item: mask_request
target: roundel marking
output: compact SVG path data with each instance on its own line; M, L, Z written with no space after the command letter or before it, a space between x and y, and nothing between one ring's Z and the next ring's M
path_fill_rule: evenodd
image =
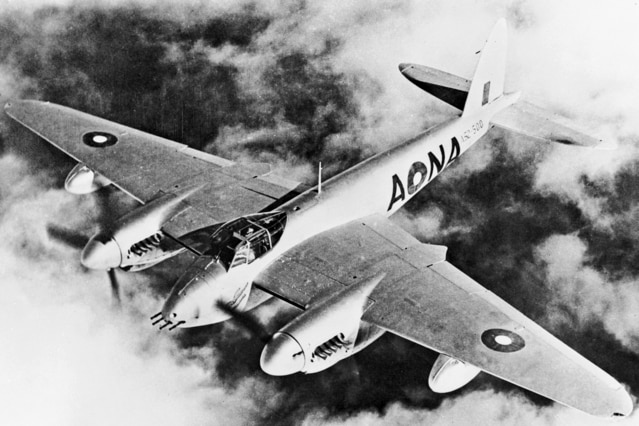
M503 329L488 329L482 333L481 338L483 344L490 349L499 352L515 352L521 350L525 345L524 339L519 335L513 332Z
M92 147L101 148L111 146L117 143L118 139L115 135L107 132L95 131L91 132L87 132L82 136L82 140L84 144Z

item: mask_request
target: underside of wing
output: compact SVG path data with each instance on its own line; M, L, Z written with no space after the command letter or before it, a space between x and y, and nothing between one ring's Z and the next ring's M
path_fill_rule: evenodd
M632 410L632 403L628 394L618 382L501 299L477 283L445 260L445 247L422 244L383 217L372 216L326 232L307 241L286 254L256 280L256 284L268 292L303 307L370 276L384 274L384 278L370 296L373 305L362 315L362 320L436 351L450 356L477 367L491 374L562 403L598 416L626 415Z
M461 111L464 107L472 81L434 68L415 64L400 64L399 67L401 73L412 83L418 87Z
M165 232L177 237L204 226L223 222L236 217L272 208L282 199L297 194L298 183L270 175L269 170L262 165L248 166L238 164L213 155L192 149L184 145L62 106L41 101L19 100L9 102L5 107L6 113L20 123L143 204L164 195L190 193L184 201L186 207L164 227Z

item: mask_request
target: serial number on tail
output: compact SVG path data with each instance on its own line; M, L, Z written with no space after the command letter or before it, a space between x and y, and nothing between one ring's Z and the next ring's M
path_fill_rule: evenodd
M483 120L479 120L471 126L468 130L464 131L461 137L462 141L463 142L464 142L470 139L477 134L480 133L484 126Z

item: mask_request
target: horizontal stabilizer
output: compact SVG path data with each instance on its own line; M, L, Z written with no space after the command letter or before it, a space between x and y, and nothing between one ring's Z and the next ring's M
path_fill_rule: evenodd
M538 140L550 142L555 142L564 144L600 148L603 141L562 124L558 120L563 118L533 104L524 101L516 103L509 108L503 110L497 114L492 119L492 123L501 128Z
M466 101L471 82L470 80L434 68L421 65L403 63L398 66L400 71L409 81L428 93L456 108L462 110Z
M535 140L604 149L609 146L597 138L565 125L560 122L566 120L557 114L551 113L544 109L525 101L519 101L495 115L491 121L493 125L527 138ZM414 64L401 64L399 68L403 75L414 84L423 90L454 107L460 110L464 108L471 81L462 77L426 66Z

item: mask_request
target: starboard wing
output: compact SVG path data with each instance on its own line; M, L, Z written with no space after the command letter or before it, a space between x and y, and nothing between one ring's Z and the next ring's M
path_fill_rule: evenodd
M204 226L224 222L233 218L267 209L281 199L296 194L299 183L271 175L261 166L244 166L216 156L192 149L184 145L100 118L52 103L29 100L19 100L8 102L4 109L8 115L79 162L83 163L107 179L120 189L140 202L145 203L161 194L178 192L190 188L196 188L184 202L189 206L185 211L165 225L164 231L176 237Z
M375 302L364 314L363 320L435 351L446 354L478 367L491 374L559 402L599 416L611 416L616 413L627 414L632 410L632 402L621 384L497 296L483 287L445 260L445 247L423 244L384 217L372 216L328 231L308 240L287 253L267 269L255 282L259 288L301 307L340 289L380 273L386 273L385 277L369 297Z

